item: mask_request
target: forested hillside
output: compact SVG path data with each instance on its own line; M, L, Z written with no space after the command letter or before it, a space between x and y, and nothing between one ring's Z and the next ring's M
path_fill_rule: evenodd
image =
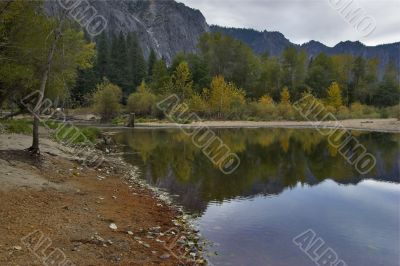
M285 87L291 96L292 101L298 100L303 92L308 91L318 98L326 98L329 86L335 81L340 87L340 93L343 99L343 105L348 106L355 102L381 107L394 105L398 103L398 73L394 61L388 63L381 79L378 74L379 59L365 59L360 56L356 57L349 55L329 55L322 53L318 55L310 61L306 51L290 47L284 49L281 56L256 55L247 45L230 37L216 33L206 33L200 39L198 46L199 52L195 54L187 53L180 53L176 55L171 65L167 65L164 59L157 59L155 54L151 53L149 57L145 59L134 34L125 35L121 34L108 38L104 35L100 36L97 42L97 57L95 61L94 68L82 71L79 76L80 81L75 89L75 99L82 104L84 95L105 77L110 81L121 87L125 97L134 92L141 82L145 81L148 88L155 94L176 93L181 96L183 88L179 88L178 84L184 84L190 95L206 98L212 80L216 77L223 77L225 81L241 91L245 101L256 100L267 95L275 102L279 102L281 93ZM185 72L185 78L181 77L181 71ZM185 80L175 80L179 77Z

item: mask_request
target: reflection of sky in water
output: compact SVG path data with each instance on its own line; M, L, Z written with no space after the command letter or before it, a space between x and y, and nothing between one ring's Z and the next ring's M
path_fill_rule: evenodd
M148 182L178 195L178 200L187 210L201 214L198 221L202 235L220 245L211 248L220 255L211 257L211 261L218 265L252 265L293 266L314 265L292 242L292 238L310 228L326 241L326 245L334 249L349 266L399 266L399 209L400 205L399 164L399 134L367 133L352 132L356 137L377 159L377 167L366 176L361 176L342 158L338 152L327 144L326 139L314 130L272 129L231 129L215 130L216 134L241 158L241 166L231 175L223 175L192 143L190 139L178 130L139 130L127 131L116 136L116 141L124 146L125 160L139 167Z
M261 196L248 200L236 200L220 204L210 203L205 213L198 221L201 231L205 237L219 244L212 248L220 255L211 257L211 261L219 265L312 265L309 259L292 244L291 239L302 232L310 228L326 241L326 245L334 249L343 260L349 265L377 265L398 266L399 253L399 215L400 185L369 180L355 185L338 185L332 181L326 181L313 187L299 185L293 189L285 191L277 196L268 198Z

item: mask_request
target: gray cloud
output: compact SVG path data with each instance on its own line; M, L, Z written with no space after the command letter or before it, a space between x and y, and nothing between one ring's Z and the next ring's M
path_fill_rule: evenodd
M209 24L215 24L223 26L253 28L258 30L279 31L283 33L292 42L300 44L313 39L321 42L327 45L332 46L341 41L350 40L354 41L358 40L368 45L375 45L400 41L400 31L398 28L400 24L400 0L354 0L352 5L361 7L365 13L375 19L376 23L376 29L369 36L365 37L344 19L342 15L331 6L330 1L337 4L341 1L348 2L352 0L178 0L189 6L201 10Z

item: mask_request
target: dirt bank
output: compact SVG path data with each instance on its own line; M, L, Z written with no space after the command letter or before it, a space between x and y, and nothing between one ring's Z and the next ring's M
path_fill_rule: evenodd
M187 127L196 127L200 125L212 128L304 128L325 127L336 127L336 122L317 122L317 125L307 121L270 121L266 122L258 121L260 122L250 121L204 121L200 123L196 122L185 125L179 125L172 123L153 122L145 123L137 123L136 127L148 128L146 127L155 128L160 127L171 128L180 126ZM338 121L344 128L349 129L368 131L391 132L400 132L400 121L396 119L354 119L350 120Z
M110 159L101 165L101 169L89 169L72 160L73 156L60 145L49 140L42 140L42 155L39 159L32 157L21 149L28 147L30 140L30 136L2 134L0 138L0 265L42 265L45 260L50 260L55 251L62 252L71 263L66 265L170 265L192 265L180 256L194 256L192 245L186 246L189 240L193 241L193 232L188 230L180 210L172 208L161 196L135 182L131 182L137 174L135 169L116 159ZM21 239L33 233L49 240L40 246L26 245L27 241ZM35 245L35 239L27 238Z

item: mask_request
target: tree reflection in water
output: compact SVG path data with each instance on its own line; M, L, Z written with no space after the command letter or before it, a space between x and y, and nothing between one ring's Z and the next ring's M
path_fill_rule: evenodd
M190 211L202 213L210 201L219 202L240 197L251 197L257 195L276 195L287 189L293 188L299 183L311 185L318 184L327 179L331 179L340 184L357 183L364 179L372 179L399 183L399 134L352 132L357 138L377 159L377 164L374 170L365 176L360 176L354 168L339 154L337 150L328 144L327 139L315 130L283 129L212 129L230 149L240 157L242 163L232 175L225 175L203 155L202 151L193 144L190 138L178 129L137 129L122 132L115 136L117 143L122 144L123 150L127 153L124 157L126 161L139 166L148 182L178 195L180 203Z

